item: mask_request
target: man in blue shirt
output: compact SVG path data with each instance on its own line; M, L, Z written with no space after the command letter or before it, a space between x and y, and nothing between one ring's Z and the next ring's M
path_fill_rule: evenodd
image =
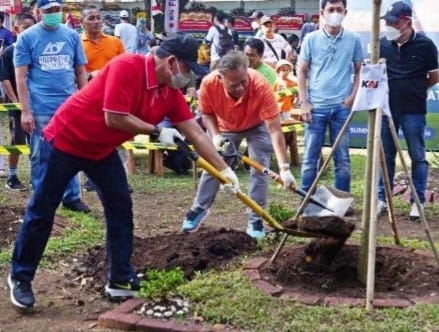
M389 102L392 118L397 132L401 129L407 142L408 152L412 163L411 167L412 171L411 175L417 194L422 205L425 203L425 193L428 175L428 163L426 159L424 133L426 122L426 107L427 89L439 82L438 55L437 48L431 40L424 35L416 33L413 28L412 8L401 0L392 4L382 18L386 24L384 32L385 37L380 40L380 56L386 59L389 87ZM395 167L396 149L389 128L388 118L383 116L382 130L381 134L386 158L386 162L390 184L392 189ZM384 185L381 179L378 196L379 200L378 211L380 214L386 209ZM412 197L409 219L413 221L419 220L420 212Z
M43 171L41 161L45 156L38 154L42 130L46 126L57 109L63 102L79 88L83 87L87 82L85 66L87 62L79 36L76 31L61 23L62 16L61 5L61 0L38 0L37 4L43 20L22 33L16 44L14 55L14 64L16 71L17 90L22 109L21 123L24 131L30 134L31 168L31 182L34 189L41 183ZM91 211L80 199L79 177L75 176L66 188L63 203L64 207L74 211L83 212Z
M305 123L305 151L303 159L301 172L302 180L302 189L307 191L315 180L318 168L318 164L325 137L326 128L329 127L330 135L330 141L332 145L349 115L359 83L359 72L362 60L362 51L360 38L342 27L342 22L346 13L346 0L322 0L320 13L326 22L321 29L309 33L304 40L299 57L298 70L298 79L299 101L301 108L301 117ZM347 130L334 152L335 176L335 187L346 192L350 192L350 177L349 134Z

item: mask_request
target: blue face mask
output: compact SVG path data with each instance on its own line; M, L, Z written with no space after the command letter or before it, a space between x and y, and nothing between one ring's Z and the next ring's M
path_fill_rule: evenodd
M45 25L49 27L55 27L59 25L62 21L62 12L57 12L53 13L50 13L42 14L42 20Z

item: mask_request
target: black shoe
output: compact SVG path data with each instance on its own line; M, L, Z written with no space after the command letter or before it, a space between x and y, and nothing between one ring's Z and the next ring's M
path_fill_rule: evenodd
M13 278L9 274L8 279L8 285L10 289L10 300L14 306L21 310L31 310L35 304L35 300L32 289L31 282L29 281L20 281Z
M24 191L28 189L21 183L21 182L16 175L14 175L9 177L5 185L5 189L6 188L13 191Z
M105 287L105 295L109 297L110 299L115 300L123 299L133 297L135 296L136 292L140 290L140 280L136 277L124 283L118 283L109 281Z
M79 199L76 200L69 203L63 203L63 207L69 210L77 212L89 213L91 211L89 207Z
M88 192L96 191L96 187L92 181L88 180L87 180L84 185L83 189Z

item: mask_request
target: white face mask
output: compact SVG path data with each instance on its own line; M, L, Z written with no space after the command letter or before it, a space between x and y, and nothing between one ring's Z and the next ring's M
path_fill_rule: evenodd
M170 85L172 88L179 89L183 88L189 84L191 79L192 78L188 75L182 74L180 70L180 68L178 63L177 61L178 73L174 75L173 74Z
M335 12L329 14L325 17L327 25L331 27L337 27L341 26L341 24L344 18L344 15L340 13Z
M400 38L402 34L400 30L391 26L388 26L386 25L383 33L387 40L388 39L390 41L394 41Z

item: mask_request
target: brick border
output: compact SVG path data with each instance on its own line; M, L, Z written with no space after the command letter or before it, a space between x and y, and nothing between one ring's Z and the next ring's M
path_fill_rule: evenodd
M170 331L179 332L193 332L226 331L233 332L234 330L228 329L221 325L210 327L188 322L182 323L178 323L173 320L169 320L150 318L145 318L139 315L133 314L133 312L144 304L145 299L135 298L124 302L115 309L107 312L99 316L98 321L98 326L112 329L116 329L126 331L166 332ZM250 260L245 265L242 272L249 280L253 286L257 288L263 293L267 295L283 298L294 299L298 302L305 305L316 305L333 306L348 305L352 307L365 307L365 298L355 298L336 296L327 296L307 295L300 292L288 291L263 279L260 273L260 269L267 263L268 258L259 257ZM382 299L378 298L374 299L374 308L405 308L417 304L439 304L439 294L433 293L431 296L419 297ZM416 254L424 256L432 257L431 253L425 251L415 250ZM382 246L404 251L407 248L397 248L390 246Z
M284 290L281 286L273 284L263 278L260 273L260 269L267 263L269 259L259 257L250 260L245 265L243 269L243 274L248 278L252 285L259 289L263 294L285 298L294 299L300 303L306 305L320 305L331 306L348 305L354 307L365 307L366 298L354 298L338 296L326 296L308 295L300 292ZM430 296L402 298L375 298L373 302L375 308L406 308L412 305L419 304L439 304L439 293L434 292ZM415 253L420 256L433 257L431 253L423 250L416 250ZM402 251L408 251L408 248L396 248L392 246L388 246L384 245L384 247Z

